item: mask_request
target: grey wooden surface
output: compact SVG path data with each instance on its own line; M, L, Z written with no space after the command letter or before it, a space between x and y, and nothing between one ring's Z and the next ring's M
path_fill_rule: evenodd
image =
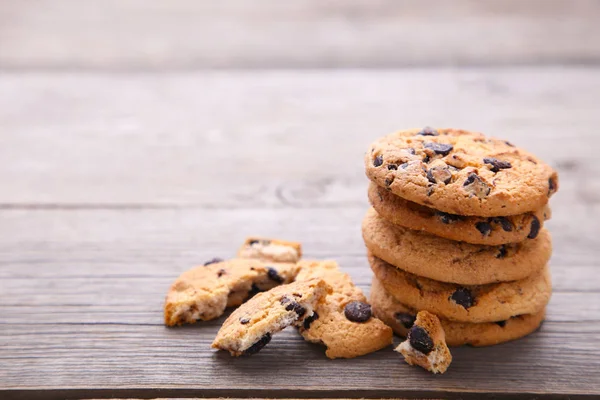
M182 69L214 67L235 68L298 68L432 66L449 65L582 64L597 64L600 60L600 3L595 0L456 0L327 0L290 1L262 0L249 1L239 0L102 0L0 0L0 65L10 68L95 69L128 70L177 68Z
M597 162L600 91L600 7L596 1L357 1L255 2L231 1L0 1L0 398L216 397L597 398L600 394L600 282L599 267L600 167ZM327 360L321 347L305 343L292 329L277 336L262 352L251 358L234 359L208 348L222 320L169 330L162 325L162 301L171 282L181 272L214 256L229 257L247 235L258 234L302 241L308 258L335 258L367 293L371 279L360 234L360 221L368 206L362 156L372 139L396 129L426 125L464 127L507 139L535 153L560 170L561 191L552 199L554 252L551 262L555 291L542 329L524 340L494 347L453 349L454 362L446 376L433 376L405 364L391 348L353 360Z

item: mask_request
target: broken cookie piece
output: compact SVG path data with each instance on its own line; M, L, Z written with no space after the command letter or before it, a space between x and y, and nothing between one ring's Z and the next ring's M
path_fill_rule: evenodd
M222 315L226 308L238 306L258 292L265 291L279 285L293 281L299 268L293 263L271 263L258 260L244 259L233 259L226 261L212 260L205 265L199 266L183 273L172 285L167 295L164 308L165 325L171 326L215 319Z
M361 290L355 286L349 275L341 271L337 263L333 261L303 261L299 264L299 272L296 280L299 281L317 278L322 279L332 288L333 292L326 297L324 301L318 305L313 316L306 319L304 323L299 330L303 337L310 342L323 344L327 347L326 354L327 358L351 358L361 356L381 349L388 346L392 343L392 330L380 320L371 315L371 308Z
M330 286L320 279L310 279L276 287L268 291L257 295L237 309L229 316L219 331L212 345L213 348L229 351L232 356L250 355L259 351L270 342L272 335L290 326L300 326L314 316L314 311L331 291Z
M445 341L445 334L440 321L437 316L426 311L422 311L417 314L417 318L412 327L409 331L407 340L399 345L395 350L403 355L407 363L411 365L418 365L434 374L439 373L444 374L453 359Z
M272 239L253 237L248 237L238 252L238 257L243 258L256 259L267 262L290 263L295 263L299 261L302 255L301 244L296 242L290 242L276 239Z

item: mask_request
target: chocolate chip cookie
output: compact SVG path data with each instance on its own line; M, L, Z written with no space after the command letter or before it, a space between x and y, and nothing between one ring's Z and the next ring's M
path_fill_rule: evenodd
M284 240L255 237L251 237L246 239L245 243L241 247L238 252L238 258L244 258L257 259L268 262L291 263L296 263L301 259L302 255L301 244L296 242L282 241Z
M235 259L224 261L217 259L213 259L202 265L185 272L173 283L167 295L164 310L165 325L171 326L197 322L199 320L210 320L220 317L227 307L238 306L250 297L259 292L268 290L278 285L291 282L295 277L298 271L297 265L289 263L273 263L249 259Z
M313 316L307 318L298 330L307 341L324 344L327 348L326 356L330 358L351 358L361 356L381 349L388 346L392 343L392 329L372 315L371 308L361 290L355 286L348 274L342 272L335 261L303 261L299 263L300 271L297 276L296 281L318 278L322 279L331 286L333 291L316 308Z
M407 340L399 345L395 350L403 355L407 363L411 365L417 365L435 374L439 373L444 374L452 361L452 356L445 342L445 332L437 316L426 311L422 311L417 314L416 319L412 327L408 330Z
M370 254L368 259L375 276L382 284L386 291L401 303L416 310L427 310L445 319L456 321L474 323L505 321L516 315L529 314L535 314L543 310L549 301L552 290L550 274L547 267L529 277L519 281L496 283L484 285L460 285L436 281L403 271Z
M535 314L516 315L506 320L493 322L473 323L456 322L439 318L445 333L448 346L457 346L468 345L477 347L494 345L524 337L537 330L545 317L545 309ZM406 337L416 318L417 311L401 303L385 290L382 283L373 277L370 300L372 306L373 314L392 328L396 334Z
M235 356L255 354L271 341L272 335L290 326L301 326L308 319L314 316L314 311L324 299L327 294L331 292L331 288L321 279L310 279L283 285L257 295L234 311L227 319L219 331L212 345L213 348L229 351L231 355Z
M552 248L550 236L546 229L541 229L536 238L519 243L496 246L485 246L453 241L428 234L424 232L411 230L391 223L380 217L372 207L366 214L362 227L363 238L368 249L376 256L406 271L439 281L472 285L476 285L504 281L512 281L522 279L543 269L550 257Z
M446 213L406 200L371 182L368 193L370 202L379 215L390 222L414 230L421 230L437 236L451 240L484 245L498 245L521 242L536 237L543 226L544 221L550 218L550 208L546 205L541 209L534 212L514 216L494 217L469 217Z
M397 132L378 139L370 147L365 156L366 175L376 184L407 200L450 214L470 216L495 217L517 215L538 211L547 204L549 197L558 190L558 176L553 169L529 153L503 140L487 138L484 134L454 129L435 129L427 128Z

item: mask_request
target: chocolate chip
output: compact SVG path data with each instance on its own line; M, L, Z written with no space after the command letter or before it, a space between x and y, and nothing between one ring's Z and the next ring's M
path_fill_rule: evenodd
M372 314L370 305L362 302L357 301L353 301L345 306L344 313L347 319L353 322L365 322L370 319Z
M396 170L398 169L398 165L394 164L388 164L388 170Z
M416 150L413 148L407 148L405 149L409 154L414 155L416 154Z
M471 308L474 304L474 299L470 291L470 290L461 287L456 290L450 297L454 302L466 309Z
M416 319L416 316L409 313L399 312L395 314L395 316L396 320L400 323L406 328L409 329L413 326Z
M470 173L463 185L463 187L467 191L472 195L476 196L481 199L485 197L490 194L491 188L475 173Z
M499 252L496 256L496 258L501 259L505 258L508 253L507 247L505 245L501 245L499 248Z
M513 226L509 219L505 217L495 217L497 218L493 218L493 222L494 222L501 225L502 229L507 232L511 232L513 228Z
M293 310L300 317L302 317L306 312L306 308L301 305L295 301L286 296L284 296L280 301L281 305L286 305L285 309L288 311L292 311Z
M512 168L511 162L499 160L494 158L485 158L484 157L483 162L492 166L491 168L490 168L492 172L497 172L502 169L507 169Z
M240 318L240 323L244 325L249 323L250 322L250 318L245 317L241 317L243 318Z
M426 136L438 136L439 134L436 130L430 127L426 127L421 130L421 131L417 133L417 135Z
M476 229L484 236L488 236L492 231L492 227L490 223L486 222L479 222L475 224Z
M434 153L445 156L449 154L453 149L453 145L449 144L438 143L432 142L426 142L425 144L424 142L424 147L433 151Z
M548 180L549 189L548 192L548 196L550 196L556 192L557 190L557 185L556 178L552 177Z
M206 266L217 263L223 262L224 260L220 258L214 258L204 263L204 266Z
M411 346L418 351L426 355L430 353L434 349L434 344L432 339L429 335L426 330L419 326L413 326L410 330L408 334L408 339Z
M377 167L381 166L383 163L383 157L380 155L379 155L374 159L373 164L376 168Z
M245 356L246 355L251 355L255 354L261 350L263 348L271 341L272 337L270 333L266 333L262 338L247 349L243 352Z
M248 294L248 298L250 298L263 291L254 283L253 283L250 290Z
M505 144L511 147L515 147L515 145L514 145L508 141L504 141Z
M431 183L437 183L442 182L446 184L450 183L452 176L452 174L449 169L445 166L437 166L433 167L427 171L426 175L428 179Z
M283 283L284 281L284 279L279 275L277 270L275 268L271 267L267 267L268 274L267 272L267 274L270 279L278 283Z
M462 216L446 213L440 211L436 211L436 214L439 218L442 223L447 224L453 223L462 220Z
M531 228L530 232L528 236L529 239L535 239L538 235L541 228L541 224L539 219L534 215L532 215L533 220L532 218Z
M430 159L430 156L429 155L425 155L425 156L422 161L426 164L429 163Z
M304 321L303 325L304 329L309 329L311 324L316 320L320 317L319 316L317 312L313 312L313 315L307 317Z
M501 327L504 328L507 322L506 320L502 321L496 321L495 323Z
M224 269L220 269L217 273L217 275L219 278L224 275L226 274L226 270Z
M256 245L254 244L259 244L260 242L260 240L254 239L252 240L250 240L248 244L251 246Z

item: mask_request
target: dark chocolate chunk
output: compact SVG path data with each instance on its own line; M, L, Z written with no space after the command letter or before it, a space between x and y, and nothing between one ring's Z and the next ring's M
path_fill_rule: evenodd
M429 155L425 155L425 156L422 161L424 162L422 163L426 163L426 164L430 162L430 157Z
M425 148L432 150L434 153L445 156L449 154L453 149L453 145L449 144L438 143L432 142L427 142L423 144Z
M476 173L470 173L463 185L466 191L467 191L472 195L476 196L481 199L485 197L490 193L491 189Z
M548 196L550 196L556 192L557 190L557 185L556 178L552 177L548 180L549 189L548 192Z
M439 134L436 130L430 127L426 127L421 130L421 131L417 133L417 135L426 136L438 136Z
M426 355L430 353L434 349L434 344L432 339L426 330L419 326L413 326L408 333L408 337L410 345L416 350Z
M416 316L409 313L399 312L395 314L395 316L396 320L400 323L406 328L409 329L413 326L416 319Z
M431 183L437 183L442 182L446 184L450 183L452 176L452 174L449 169L445 166L437 166L432 168L427 171L426 175L428 179Z
M485 222L479 222L475 224L476 229L484 236L488 236L492 231L492 227L490 223L483 221Z
M223 262L224 260L220 258L214 258L204 263L204 266L206 266L217 263Z
M433 173L432 169L429 169L426 174L427 177L429 181L430 182L435 184L436 182L436 180L434 176L433 177Z
M414 155L416 154L416 150L413 148L407 148L405 149L409 154Z
M374 159L373 164L376 168L377 167L381 166L383 163L383 157L380 155L379 155Z
M497 255L496 254L496 258L501 259L505 258L508 253L507 247L505 245L501 245L500 247L499 245L499 251Z
M396 170L398 169L398 165L396 164L388 164L388 170Z
M320 317L319 316L317 312L313 312L313 315L306 317L303 324L304 329L309 329L311 324L316 320Z
M495 323L501 327L504 328L506 324L507 321L505 320L503 321L496 321Z
M345 306L344 313L347 319L353 322L365 322L370 319L372 314L370 305L362 302L357 301L353 301Z
M528 236L529 239L535 239L538 235L541 228L541 224L539 219L534 215L532 215L533 220L532 218L531 228L530 232Z
M458 215L451 214L439 211L436 211L436 215L439 217L441 222L445 224L448 224L456 222L462 220L462 217Z
M254 283L253 283L251 287L251 289L248 294L248 298L250 298L263 291Z
M301 305L294 300L286 296L284 296L280 301L281 305L286 305L285 309L288 311L295 311L298 316L301 317L306 313L306 309Z
M275 268L271 267L267 267L268 273L268 277L272 280L278 283L283 283L284 281L284 279L280 276Z
M241 319L240 317L240 323L244 325L249 323L250 322L250 318L246 317L242 317Z
M226 270L224 269L220 269L217 273L217 275L219 278L224 275L226 274Z
M496 172L497 172L502 169L507 169L512 168L511 162L499 160L495 158L489 158L484 158L483 161L486 165L487 164L491 165L491 171Z
M259 243L260 241L261 240L254 239L252 240L250 240L248 244L251 246L252 246Z
M260 340L255 343L250 347L244 351L244 355L251 355L255 354L261 350L263 348L271 341L272 337L270 333L266 333Z
M493 218L493 222L494 222L500 225L504 231L509 232L513 231L513 226L509 219L505 217L495 217L497 218Z
M466 309L471 307L475 304L474 299L469 289L460 287L456 290L450 297L454 302Z

